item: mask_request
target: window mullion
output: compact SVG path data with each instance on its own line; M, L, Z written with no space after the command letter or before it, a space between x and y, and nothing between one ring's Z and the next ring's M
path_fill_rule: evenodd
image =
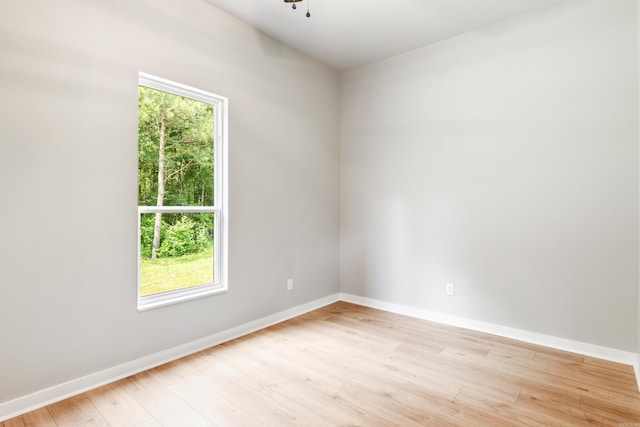
M138 213L188 213L215 212L219 209L214 206L151 206L138 206Z

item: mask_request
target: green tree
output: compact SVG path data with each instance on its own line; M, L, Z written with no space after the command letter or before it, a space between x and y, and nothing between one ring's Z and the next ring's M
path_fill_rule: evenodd
M204 206L213 204L213 105L141 86L139 90L138 169L138 202L140 206ZM151 252L151 258L156 259L159 254L163 214L157 213L155 218ZM170 225L174 225L180 219L175 217Z

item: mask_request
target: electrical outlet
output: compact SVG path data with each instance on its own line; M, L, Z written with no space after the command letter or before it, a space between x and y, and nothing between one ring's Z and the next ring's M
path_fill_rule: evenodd
M450 296L453 296L455 293L455 285L452 283L447 283L446 286L446 294Z
M287 282L287 290L290 291L293 289L293 279L288 279Z

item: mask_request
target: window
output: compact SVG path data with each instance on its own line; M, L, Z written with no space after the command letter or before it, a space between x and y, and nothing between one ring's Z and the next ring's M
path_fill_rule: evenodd
M227 98L140 72L138 93L138 310L145 310L220 292L226 290L227 229L226 208L226 130Z

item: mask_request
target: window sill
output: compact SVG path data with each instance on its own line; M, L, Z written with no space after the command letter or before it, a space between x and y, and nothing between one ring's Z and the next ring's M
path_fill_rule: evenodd
M142 297L138 296L138 303L137 308L138 312L146 311L166 306L184 302L209 296L228 292L226 286L203 285L203 286L180 290Z

